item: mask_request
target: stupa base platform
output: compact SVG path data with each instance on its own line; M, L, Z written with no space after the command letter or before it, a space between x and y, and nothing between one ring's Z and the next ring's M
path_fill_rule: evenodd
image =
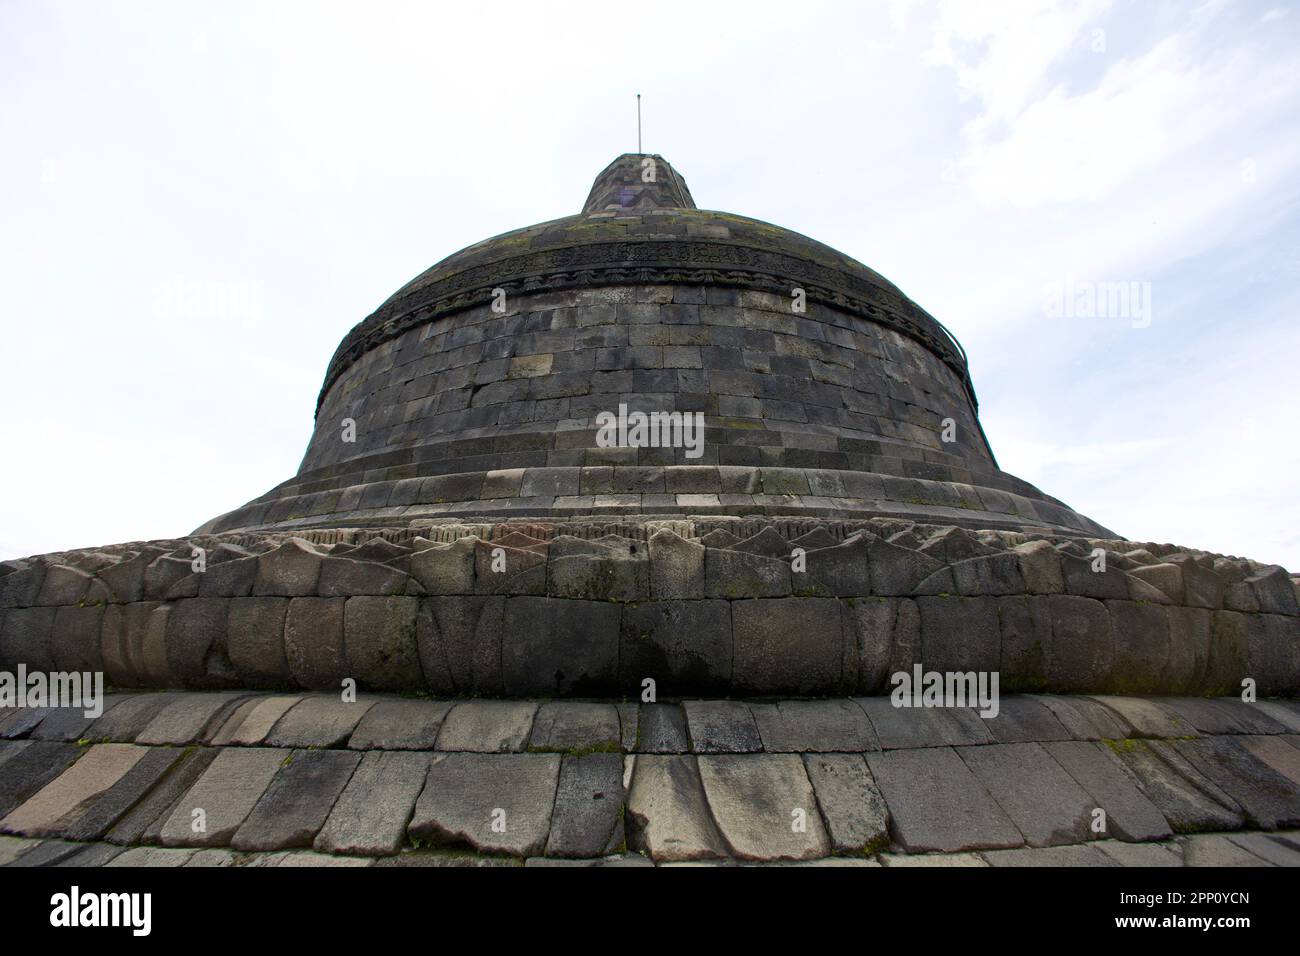
M349 678L362 690L488 697L639 697L647 679L661 696L888 694L892 675L914 671L998 673L1002 692L1240 695L1247 684L1259 695L1300 695L1300 585L1283 568L1166 544L1065 536L1047 530L973 530L900 519L849 520L798 517L642 516L607 520L473 520L380 530L355 528L193 537L48 555L0 564L0 671L102 672L112 687L334 691Z
M7 866L592 865L764 864L1003 866L1290 866L1300 864L1300 702L1289 700L1008 695L992 719L969 708L897 708L886 698L699 700L651 704L594 701L438 700L366 693L347 703L337 695L194 692L112 693L98 719L77 711L14 709L0 715L0 859Z

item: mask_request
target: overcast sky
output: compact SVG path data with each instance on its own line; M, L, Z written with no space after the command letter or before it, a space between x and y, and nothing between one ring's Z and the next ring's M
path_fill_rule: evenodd
M635 93L644 94L644 144L680 169L699 205L775 222L824 241L877 269L948 326L968 350L984 426L1001 465L1125 536L1257 558L1300 570L1300 209L1300 10L1277 3L1044 2L527 4L0 2L0 182L0 297L4 318L0 406L5 424L0 487L0 557L183 534L293 475L306 448L319 383L338 340L406 280L457 249L496 233L577 212L596 172L635 145ZM1135 314L1063 314L1058 294L1083 295L1105 283L1136 283Z

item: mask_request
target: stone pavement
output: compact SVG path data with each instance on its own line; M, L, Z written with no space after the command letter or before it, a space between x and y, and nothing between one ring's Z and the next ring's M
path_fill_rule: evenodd
M112 694L100 719L75 719L65 710L0 712L0 865L182 866L811 864L884 866L1288 866L1300 864L1300 702L1285 699L1249 704L1235 698L1006 696L999 716L985 721L970 710L895 709L885 697L808 700L695 700L647 705L577 701L443 700L364 694L354 704L326 694L144 692Z

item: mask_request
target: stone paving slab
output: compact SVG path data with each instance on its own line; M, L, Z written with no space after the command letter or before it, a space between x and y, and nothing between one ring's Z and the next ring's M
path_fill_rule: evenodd
M1094 846L1086 845L1031 847L985 852L982 857L993 867L1107 867L1120 865L1117 861Z
M1254 756L1234 739L1226 737L1191 740L1175 740L1170 744L1204 775L1231 796L1243 809L1250 823L1268 829L1300 824L1300 787Z
M210 725L220 724L222 715L227 715L244 695L236 693L195 693L183 695L160 711L141 731L135 739L138 744L153 745L163 744L180 745L204 741L211 729Z
M684 702L682 706L686 713L687 725L694 753L745 753L762 751L763 747L761 736L748 705L740 701L718 700L694 700Z
M862 756L857 754L839 754L809 753L803 755L803 761L834 851L838 853L858 853L873 850L889 843L889 810Z
M350 702L342 700L336 695L308 696L287 710L267 736L265 742L273 747L299 748L314 747L342 747L361 720L378 699L368 694Z
M430 756L421 753L380 751L364 754L312 846L320 852L379 856L395 854L406 842L407 825L419 794L424 786L430 763Z
M1072 740L1073 736L1043 703L1028 697L1007 697L1001 699L998 716L984 720L984 725L996 742L1005 744L1016 743Z
M134 782L130 773L107 796L107 800L116 801L105 816L115 817L105 837L110 842L125 845L158 841L163 827L175 807L221 751L214 749L201 748L179 754L171 765L160 770L163 776L155 783L146 780ZM98 805L91 808L79 823L85 824L100 811ZM143 799L130 787L134 783L146 791ZM143 770L147 764L142 760L133 770ZM176 753L169 748L160 748L154 752ZM124 812L120 811L123 804L130 807Z
M361 754L343 751L310 750L293 752L276 774L230 841L232 847L239 851L275 850L310 846L360 761Z
M348 741L349 748L360 750L382 749L387 750L428 750L434 747L446 715L451 709L452 703L418 700L381 700L366 712Z
M1103 840L1092 845L1120 865L1127 867L1182 867L1184 863L1181 847L1175 844L1135 843L1124 842L1117 840Z
M1025 695L1048 708L1066 730L1077 740L1125 739L1134 735L1133 729L1121 716L1097 701L1084 697L1069 697L1050 695Z
M1112 710L1132 728L1131 736L1154 738L1168 738L1194 736L1197 732L1194 726L1170 707L1158 700L1146 698L1091 695L1092 699Z
M473 700L460 703L453 707L444 720L437 741L438 749L444 751L483 752L492 753L520 752L525 748L538 706L531 702Z
M90 739L101 742L134 742L136 738L164 708L186 695L180 692L155 692L134 695L120 702L87 730Z
M809 860L829 855L830 845L817 809L816 798L799 756L795 754L728 754L700 756L698 765L705 795L720 833L735 857L752 860Z
M1239 828L1244 822L1244 816L1238 804L1164 741L1126 740L1108 745L1132 774L1146 797L1153 803L1175 831L1180 833Z
M4 832L35 836L55 835L65 831L92 801L115 784L148 752L148 748L129 744L101 744L89 748L74 764L1 820L0 827Z
M1088 839L1096 803L1054 759L1038 743L1019 743L960 749L958 753L1024 836L1026 843L1033 847L1080 843Z
M892 813L894 839L909 852L945 851L951 852L988 847L1015 847L1025 842L1016 827L953 748L931 747L867 754L867 763Z
M179 800L161 829L160 842L169 847L228 845L290 754L290 750L278 748L226 748L220 752L189 791Z
M855 698L856 702L869 717L883 750L959 746L991 743L993 738L983 719L971 708L900 708L894 706L889 698Z
M163 703L141 727L142 708L127 714L138 738L183 739L198 732L223 745L74 744L26 738L0 742L0 794L25 792L0 823L46 839L0 838L0 862L24 865L105 865L134 848L184 849L156 859L196 866L435 865L623 865L711 863L766 865L962 865L962 854L1001 865L1201 865L1222 860L1294 865L1300 850L1300 738L1272 715L1236 699L1127 699L1117 708L1088 698L1007 695L999 718L984 721L971 710L893 708L887 699L700 701L658 704L509 701L430 701L367 693L342 722L337 707L323 708L325 731L284 724L298 706L297 695L208 693L123 695L118 707L144 696ZM1189 739L1110 738L1104 732L1129 723L1124 710L1145 730L1182 721L1197 731ZM331 743L293 749L264 745L282 727ZM194 808L206 810L206 830L193 832ZM885 750L848 750L870 745L882 727ZM451 745L502 748L486 752L440 749ZM1105 810L1105 832L1094 831L1095 810ZM1032 852L986 856L1025 843ZM185 733L159 720L169 712ZM665 753L619 753L626 746ZM338 702L325 693L301 700ZM445 715L435 730L425 718Z
M635 750L640 753L653 754L657 753L670 754L684 753L690 751L690 742L686 722L685 712L677 706L665 704L644 704L639 707L637 734Z
M29 734L31 739L60 741L76 741L82 738L93 722L103 717L118 703L126 699L126 695L106 695L103 704L103 712L99 718L87 717L83 708L54 708Z
M623 783L623 758L620 754L596 752L579 755L565 755L562 760L546 852L547 856L570 857L599 857L619 849L625 842L623 815L625 797Z
M647 851L656 861L693 861L724 857L726 853L721 836L710 812L701 781L696 757L692 755L661 755L643 754L637 756L627 803L629 847Z
M850 700L811 700L750 704L750 710L757 725L764 750L769 753L836 752L854 753L881 749L874 731L863 710Z
M1280 736L1240 736L1236 741L1255 757L1300 788L1300 748L1293 746Z
M80 756L81 751L76 744L55 742L32 741L25 742L21 749L13 750L0 769L0 815L7 815L61 773Z
M263 742L279 720L293 707L301 701L301 696L264 696L247 700L228 717L225 723L212 737L212 745L219 746L231 744L246 745L255 745Z
M1055 741L1042 744L1044 748L1088 794L1096 807L1105 811L1103 834L1134 842L1165 839L1173 835L1168 823L1153 803L1143 795L1137 784L1105 743L1089 741Z
M1226 835L1210 834L1187 837L1184 847L1186 866L1207 867L1265 867L1273 864L1245 848Z
M621 742L621 731L618 712L613 705L606 704L558 701L542 704L535 717L528 746L529 750L544 751L618 750Z
M434 845L468 846L480 852L527 856L539 854L545 845L553 809L560 766L559 754L512 754L440 753L433 756L425 789L417 801L409 829L411 836Z

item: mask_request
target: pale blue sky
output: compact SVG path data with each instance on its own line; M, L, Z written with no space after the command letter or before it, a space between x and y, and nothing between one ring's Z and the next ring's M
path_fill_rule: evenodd
M6 188L0 234L7 467L0 469L0 557L181 534L292 476L306 447L319 380L340 337L405 281L445 255L494 233L578 211L594 176L614 155L635 149L634 93L645 95L645 146L682 170L699 205L777 222L831 244L882 272L950 328L968 350L985 428L1002 465L1125 536L1233 553L1300 569L1300 442L1296 423L1300 282L1300 10L1281 3L1035 2L608 4L34 3L0 2L0 177ZM1051 318L1044 291L1067 281L1150 283L1153 321L1143 329L1122 318Z

